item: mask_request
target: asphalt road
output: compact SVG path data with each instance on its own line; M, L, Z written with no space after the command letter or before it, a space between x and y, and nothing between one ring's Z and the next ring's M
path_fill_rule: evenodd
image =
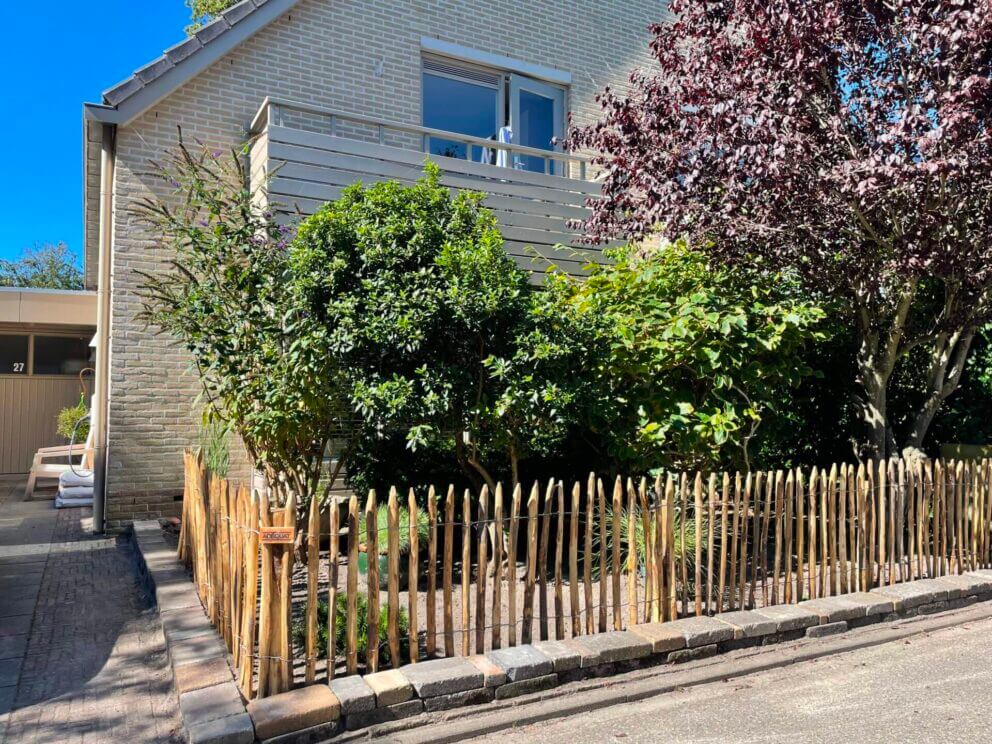
M634 703L612 707L493 734L474 741L504 744L582 744L586 742L822 742L852 744L864 742L987 742L992 740L992 619L983 619L903 640L802 663L720 683L704 685Z

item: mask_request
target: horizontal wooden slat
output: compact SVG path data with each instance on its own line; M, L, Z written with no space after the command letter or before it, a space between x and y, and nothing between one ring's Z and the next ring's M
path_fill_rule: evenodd
M367 182L387 179L413 183L423 175L423 160L413 164L391 163L373 158L361 158L318 150L310 150L280 143L271 143L269 150L270 171L285 177L316 181L337 183L351 175L351 182L362 180ZM583 208L589 196L572 192L535 186L510 180L487 180L443 171L441 181L444 185L458 188L519 197L543 202L562 203ZM518 171L505 171L506 176Z
M266 131L272 146L283 143L340 154L348 154L395 163L411 165L421 168L427 155L418 151L286 127L270 126ZM507 172L512 173L512 180L522 185L530 185L594 196L600 194L600 186L595 182L521 170L514 170L466 160L435 155L430 155L431 159L436 161L446 172L466 175L475 178L500 181L507 179ZM283 157L274 153L270 157L279 158Z

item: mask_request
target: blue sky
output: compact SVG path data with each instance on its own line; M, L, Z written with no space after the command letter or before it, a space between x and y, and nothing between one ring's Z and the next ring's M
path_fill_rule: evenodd
M0 23L8 36L0 47L0 67L6 99L4 109L5 177L0 180L0 258L15 258L34 243L65 241L82 261L82 103L99 101L101 92L119 81L181 39L190 14L183 0L102 0L98 3L74 0L3 0L0 5Z

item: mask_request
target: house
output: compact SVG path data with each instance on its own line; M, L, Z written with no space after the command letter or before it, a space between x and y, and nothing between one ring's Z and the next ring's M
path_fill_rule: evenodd
M578 124L592 121L599 111L594 96L607 85L623 88L630 71L648 59L649 24L663 19L665 10L660 0L245 0L105 93L102 101L84 107L86 284L100 293L95 425L98 494L105 489L105 512L98 497L97 520L114 529L133 519L178 514L182 482L181 449L195 438L198 414L193 405L199 386L182 351L137 323L139 271L155 271L167 257L138 228L128 203L154 188L147 164L177 142L177 128L212 147L230 147L254 137L250 153L252 178L260 185L272 177L265 197L274 205L309 213L355 180L416 179L428 152L443 168L445 184L487 191L510 251L525 266L558 243L575 243L566 226L570 219L583 216L585 200L599 192L583 158L555 151L551 139L564 133L569 113ZM559 252L557 263L577 270L582 261Z
M0 475L27 473L37 449L65 442L56 434L56 421L59 411L78 402L83 391L90 393L93 385L91 344L96 328L96 296L95 292L0 287Z

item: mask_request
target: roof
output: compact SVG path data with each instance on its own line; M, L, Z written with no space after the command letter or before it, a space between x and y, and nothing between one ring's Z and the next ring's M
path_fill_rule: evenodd
M0 323L13 324L43 324L73 326L96 326L96 293L84 291L26 288L0 287Z
M243 0L218 16L191 36L165 51L162 55L135 71L131 76L104 92L100 104L88 103L84 107L86 118L113 124L126 124L150 108L296 5L300 0Z

